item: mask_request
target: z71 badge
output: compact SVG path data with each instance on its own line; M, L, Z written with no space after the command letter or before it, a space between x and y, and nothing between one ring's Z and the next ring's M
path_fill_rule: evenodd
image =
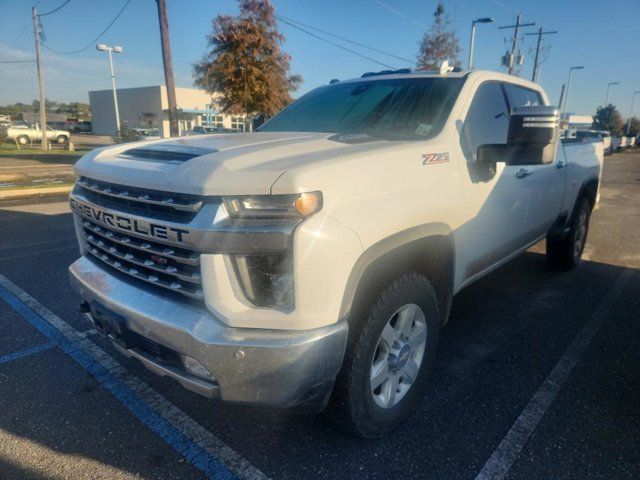
M428 165L449 162L449 156L448 151L444 153L424 154L422 156L422 165Z

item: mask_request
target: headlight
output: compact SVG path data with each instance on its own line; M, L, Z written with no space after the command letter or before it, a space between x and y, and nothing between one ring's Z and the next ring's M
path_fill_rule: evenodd
M309 192L307 193L284 195L266 195L226 197L224 201L230 216L237 218L302 218L307 217L321 210L322 206L322 196L321 192Z

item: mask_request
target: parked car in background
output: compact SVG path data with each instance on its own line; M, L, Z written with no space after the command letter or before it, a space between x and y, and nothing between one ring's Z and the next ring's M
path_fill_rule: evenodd
M72 132L77 133L88 133L92 132L92 125L91 121L78 121L70 124L69 127L70 127Z
M26 124L12 125L7 130L7 139L16 142L20 145L26 145L35 142L40 142L42 138L42 132L39 124L30 125ZM60 144L67 144L70 140L70 133L65 130L52 129L48 124L46 127L46 136L48 140Z
M620 150L625 149L629 147L628 137L624 136L621 136L620 139L620 144L619 148Z
M58 121L50 121L52 122L47 122L47 126L51 128L51 129L58 130L70 131L66 122Z
M612 152L612 145L611 136L608 131L586 130L584 131L576 131L575 138L581 139L585 138L594 139L592 138L600 139L602 143L605 155L610 155Z
M629 147L635 147L637 143L637 136L632 136L627 138L629 138Z
M619 151L621 143L621 137L619 136L613 136L612 139L612 151L615 152Z
M136 133L142 137L141 140L147 140L160 139L161 137L158 129L148 128L132 128L131 131Z
M190 135L212 134L225 133L236 133L236 130L231 129L223 127L216 126L212 126L200 125L201 126L196 126L187 134Z

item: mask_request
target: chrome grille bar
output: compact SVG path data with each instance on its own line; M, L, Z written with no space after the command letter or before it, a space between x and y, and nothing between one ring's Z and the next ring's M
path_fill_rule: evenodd
M166 266L160 265L149 258L144 258L144 256L136 256L131 253L120 250L111 242L99 239L92 235L85 233L85 238L89 243L103 252L111 255L125 262L169 275L181 280L199 285L201 282L200 274L196 272L189 274L183 274L174 266Z
M92 233L120 245L156 255L162 256L183 264L195 266L199 264L199 254L185 250L181 251L177 249L157 243L142 240L136 237L124 235L95 224L87 220L83 220L82 225Z
M155 275L153 271L149 272L145 271L146 269L139 267L130 267L123 263L118 259L107 253L102 252L95 247L91 247L87 250L91 255L115 269L125 274L165 289L182 294L187 297L201 301L203 300L203 294L201 288L193 288L187 287L182 283L161 278Z
M188 195L167 193L156 190L151 190L134 187L129 187L95 180L84 177L80 177L77 182L80 187L87 191L114 198L150 206L160 206L183 212L195 213L202 207L203 203L198 197Z

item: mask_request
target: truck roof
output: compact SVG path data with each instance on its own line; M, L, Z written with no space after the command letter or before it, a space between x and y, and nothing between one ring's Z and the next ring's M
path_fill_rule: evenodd
M460 78L467 77L472 78L483 77L517 84L537 90L543 90L539 84L511 75L499 72L486 70L473 70L465 70L442 73L431 71L412 70L408 71L393 71L389 73L382 72L370 74L366 76L339 81L339 83L368 81L372 81L384 79L423 78L433 78L437 77L444 78Z

